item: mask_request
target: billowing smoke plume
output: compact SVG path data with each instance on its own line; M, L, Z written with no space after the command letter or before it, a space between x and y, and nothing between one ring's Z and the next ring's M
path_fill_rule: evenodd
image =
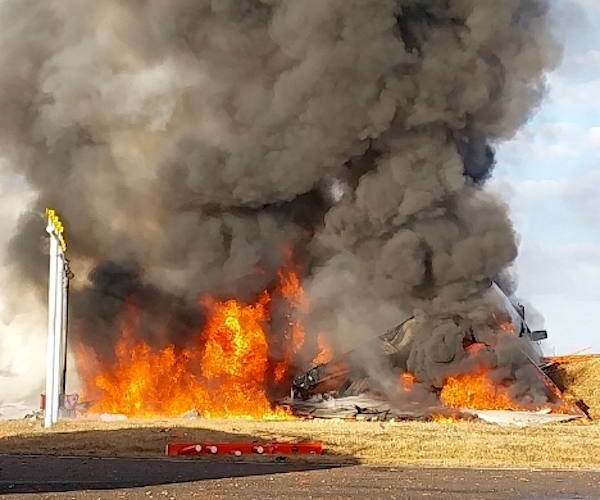
M0 404L6 402L23 402L29 396L28 392L39 388L44 371L45 351L39 348L45 340L46 311L36 299L33 293L25 293L14 295L8 283L9 279L8 270L0 267ZM2 221L0 235L0 259L5 253L7 244L11 234L14 230L19 212L25 210L31 199L31 194L22 178L8 171L6 162L0 161L0 213L2 213Z
M135 294L151 319L150 337L158 343L176 340L203 321L193 306L202 294L248 299L272 283L290 245L300 249L312 278L310 291L331 314L314 319L315 329L326 323L336 331L354 303L377 305L356 331L375 329L385 308L423 311L437 322L414 356L415 369L427 374L444 348L456 352L461 334L448 333L450 315L473 322L482 316L482 285L516 259L517 244L505 205L482 188L494 165L493 144L511 137L537 107L544 92L544 72L556 62L558 50L550 35L547 0L508 0L501 2L473 0L112 0L5 0L0 7L0 149L14 170L24 176L38 195L31 212L23 216L7 255L15 286L44 292L48 275L40 241L44 206L56 207L66 222L72 264L79 281L73 283L75 321L86 319L85 341L97 348L109 346L125 297ZM349 285L340 291L330 282L341 259L345 262Z

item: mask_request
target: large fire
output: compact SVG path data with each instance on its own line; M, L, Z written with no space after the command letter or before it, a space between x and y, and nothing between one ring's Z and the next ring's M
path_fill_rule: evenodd
M518 401L512 396L510 391L511 381L507 379L497 380L485 359L485 353L489 348L487 344L475 342L464 347L469 362L461 367L466 371L447 376L439 394L440 402L445 406L452 409L475 410L538 410L551 407L554 412L563 412L568 413L570 409L567 404L562 405L554 404L541 407L522 401ZM400 389L404 392L410 392L415 384L419 382L414 375L408 372L403 372L399 379ZM514 334L514 329L508 321L501 321L499 316L493 315L498 330L510 334ZM554 394L560 402L560 393L551 381L547 380L548 394ZM455 416L434 415L434 420L448 422L458 421ZM540 376L543 381L544 375L540 370Z
M445 383L440 395L441 401L447 406L455 408L462 408L475 410L494 409L510 409L515 410L523 408L515 402L509 393L508 388L491 380L489 371L483 367L479 367L474 373L468 373L450 377L446 379Z
M267 329L269 324L271 296L267 291L253 304L243 304L233 299L220 302L204 297L200 305L207 314L207 321L203 331L198 333L196 342L190 347L179 349L172 345L158 351L140 339L139 332L141 327L139 313L133 303L129 303L120 338L116 345L114 362L102 363L91 348L83 345L76 347L80 374L84 382L84 397L94 402L90 412L121 414L144 417L157 416L177 416L194 409L206 418L291 418L290 414L286 409L274 406L270 401L268 391L269 383L279 383L287 376L295 355L304 345L306 334L301 324L287 314L288 329L285 335L287 342L283 359L274 364L270 359ZM308 307L297 275L291 271L281 271L278 291L287 301L291 309ZM331 356L330 348L320 334L318 350L315 354L318 360Z
M571 409L568 403L557 403L550 405L540 406L524 401L517 401L510 393L511 380L495 380L491 369L480 355L486 350L487 346L481 343L473 343L466 348L466 352L473 362L474 369L467 372L454 375L447 377L440 393L440 400L446 407L475 410L522 410L527 411L545 409L551 409L556 413L568 413ZM557 401L561 401L560 391L550 380L546 380L545 376L540 370L539 377L545 383L548 390L548 396L555 395ZM508 323L498 323L498 329L513 335L515 330L508 327Z
M491 371L481 359L481 355L488 347L482 343L473 343L465 348L466 354L475 362L471 365L476 367L468 372L450 376L446 379L440 395L440 399L444 405L453 408L459 408L475 410L488 410L492 409L513 410L524 409L511 397L507 385L493 381ZM491 316L495 320L497 329L509 333L514 331L507 320L502 320L495 313Z
M178 348L173 345L158 350L142 340L140 312L133 300L128 301L126 314L121 326L121 335L115 347L114 358L111 362L102 361L90 347L79 344L76 351L80 374L84 382L84 397L93 403L90 412L121 414L140 417L163 416L179 416L193 409L206 418L292 418L290 411L272 404L273 387L285 389L299 359L312 359L313 364L327 363L333 356L332 347L323 333L319 333L312 344L306 341L307 334L300 318L311 310L296 269L282 269L279 273L279 284L271 293L266 291L252 304L244 304L234 299L218 301L206 296L199 303L207 318L203 330L196 333L194 341L185 348ZM510 396L508 381L493 381L490 370L482 360L482 354L487 348L486 344L474 343L465 348L474 369L447 377L439 395L441 401L446 407L471 410L500 409L520 410L525 408ZM276 355L274 360L270 342L271 312L274 296L283 299L284 324L276 335ZM399 379L399 389L409 394L418 381L412 373L404 372ZM514 333L511 322L493 315L498 330Z

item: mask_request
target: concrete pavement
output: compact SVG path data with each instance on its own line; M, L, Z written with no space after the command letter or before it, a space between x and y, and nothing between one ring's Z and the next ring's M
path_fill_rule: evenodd
M12 500L47 499L65 500L106 499L151 500L155 499L174 500L190 498L240 500L316 500L411 500L416 499L463 500L600 499L600 472L570 471L547 471L397 467L342 466L290 463L213 462L204 460L118 459L80 457L24 456L2 455L0 459L0 498Z

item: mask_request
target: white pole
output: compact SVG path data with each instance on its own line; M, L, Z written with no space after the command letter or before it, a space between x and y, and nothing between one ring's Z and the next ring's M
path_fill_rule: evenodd
M54 377L55 339L56 333L55 329L56 301L56 288L57 266L59 247L59 242L54 233L54 225L49 217L46 230L50 236L50 253L48 309L48 325L47 348L46 385L45 408L45 427L51 427L56 397L55 390Z
M63 320L63 288L64 266L64 256L62 250L59 248L56 260L57 271L55 285L55 309L54 320L55 318L54 329L53 366L53 384L54 404L52 407L52 423L56 423L58 419L59 409L60 391L61 353L63 330L62 326Z
M48 322L46 378L45 427L50 427L58 420L61 371L61 353L64 333L63 328L64 289L63 282L66 270L64 253L66 249L66 242L63 235L64 227L55 211L51 209L46 209L47 223L46 230L50 237L50 242L48 300Z

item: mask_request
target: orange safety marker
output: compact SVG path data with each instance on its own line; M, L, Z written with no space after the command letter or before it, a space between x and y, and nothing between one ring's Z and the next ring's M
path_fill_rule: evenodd
M166 455L172 456L191 455L228 455L241 456L245 454L251 454L260 455L264 454L287 455L322 455L323 451L322 443L299 443L275 442L259 444L260 443L217 443L180 442L166 444Z

